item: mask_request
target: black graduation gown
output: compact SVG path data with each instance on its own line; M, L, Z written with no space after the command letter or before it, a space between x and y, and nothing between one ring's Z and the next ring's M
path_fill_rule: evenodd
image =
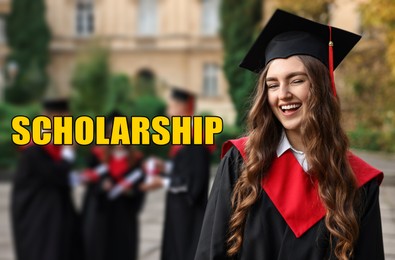
M207 201L209 181L210 153L209 149L204 146L189 145L182 148L177 152L172 161L173 165L172 173L170 174L171 182L169 191L167 193L165 214L164 233L162 243L161 260L193 260L196 249L202 224ZM183 192L172 192L172 190L185 186L187 187L187 191Z
M139 235L138 216L141 211L144 201L144 193L140 192L137 188L132 188L132 190L126 194L122 194L113 200L108 200L108 193L102 189L102 182L109 177L115 186L116 182L107 172L98 182L89 184L83 200L83 208L82 212L83 220L83 234L85 259L90 260L130 260L137 259L138 253L138 241ZM101 162L94 156L93 156L89 165L94 168ZM123 174L129 173L141 165L139 164L129 169ZM137 187L138 183L134 185Z
M331 252L328 240L328 232L322 219L303 234L301 237L297 238L263 189L260 197L250 210L245 227L243 245L240 253L234 259L253 260L294 259L298 260L321 259L336 259ZM220 163L210 196L205 216L195 260L210 260L233 259L226 256L226 242L231 208L230 199L233 188L237 180L240 168L243 162L243 158L237 149L231 148ZM374 179L362 186L363 211L360 229L360 237L355 248L355 259L378 260L384 259L383 243L379 202L379 186L377 180Z
M41 147L32 145L21 152L21 157L18 163L16 172L14 177L11 198L11 207L12 227L16 257L19 260L70 260L81 259L81 238L79 232L78 217L72 199L68 176L71 169L71 164L63 160L56 161Z

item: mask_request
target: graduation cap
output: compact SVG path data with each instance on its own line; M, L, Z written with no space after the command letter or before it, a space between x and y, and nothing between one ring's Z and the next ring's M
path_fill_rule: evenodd
M188 112L192 114L193 114L195 107L195 101L196 97L195 94L185 90L178 87L173 87L171 91L171 98L178 101L189 104L188 105Z
M287 58L294 55L309 55L316 58L328 67L331 76L333 93L336 95L336 90L334 85L333 70L337 67L356 44L360 40L361 36L344 30L315 22L278 9L277 9L264 28L245 57L240 64L240 67L247 69L258 74L271 60L278 58Z
M45 110L49 111L60 112L68 112L69 110L69 102L68 100L63 98L58 98L60 99L48 99L43 101L42 104Z
M172 89L171 96L173 99L183 102L187 102L191 99L194 99L195 97L195 95L194 94L183 89L177 87L173 87Z

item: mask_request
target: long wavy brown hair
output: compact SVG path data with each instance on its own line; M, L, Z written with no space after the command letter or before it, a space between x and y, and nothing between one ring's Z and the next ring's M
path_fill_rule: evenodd
M305 155L310 167L309 173L318 180L318 190L320 198L326 209L325 223L330 235L330 245L336 257L340 259L347 259L352 256L355 243L359 235L359 223L358 210L359 200L357 183L347 158L347 153L349 146L348 139L341 126L340 119L341 112L338 98L333 95L331 88L331 83L327 67L318 60L310 56L300 55L299 58L304 65L311 84L310 93L301 128L303 142L306 148ZM244 228L248 212L251 207L259 198L262 192L261 181L269 169L276 155L276 150L281 138L283 127L272 111L268 101L268 92L265 81L270 62L261 73L255 92L253 104L248 115L247 130L248 140L245 147L248 160L244 163L238 180L235 186L231 200L233 210L230 221L228 244L228 256L235 256L242 247Z

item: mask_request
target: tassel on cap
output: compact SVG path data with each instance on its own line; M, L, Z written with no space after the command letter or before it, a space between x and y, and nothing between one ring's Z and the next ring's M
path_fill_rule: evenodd
M329 44L328 42L329 54L328 60L329 66L329 71L331 80L332 90L335 97L337 95L336 90L334 76L334 69L333 52L333 47L334 45L332 39L332 28L331 26L327 26L329 27Z

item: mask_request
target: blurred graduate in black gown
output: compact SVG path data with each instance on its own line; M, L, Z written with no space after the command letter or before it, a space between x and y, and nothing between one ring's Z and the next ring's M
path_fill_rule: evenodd
M11 198L11 218L15 251L17 260L74 260L81 259L81 241L78 217L72 200L71 179L72 165L75 157L73 147L67 146L57 146L50 144L43 146L30 144L22 148L13 182ZM44 102L45 115L49 117L56 116L63 116L68 114L68 100L58 99L60 100L48 100Z
M154 164L165 174L160 177L154 177L152 184L147 184L146 189L150 189L160 187L165 187L167 191L165 215L164 232L162 240L162 245L161 260L186 260L193 259L196 249L208 196L209 178L210 156L213 147L208 147L204 145L172 145L170 151L170 160L166 162L155 160ZM172 94L167 113L169 117L174 116L194 116L195 96L187 91L177 88L173 88Z
M97 146L92 148L89 163L89 168L82 173L82 179L87 184L87 188L83 203L83 232L85 259L94 260L130 260L137 259L138 253L138 244L139 232L138 218L142 208L144 200L144 193L138 189L139 184L143 181L144 175L141 166L143 154L131 146L118 145L116 146ZM107 135L111 130L112 120L121 114L115 112L108 118L106 126Z

